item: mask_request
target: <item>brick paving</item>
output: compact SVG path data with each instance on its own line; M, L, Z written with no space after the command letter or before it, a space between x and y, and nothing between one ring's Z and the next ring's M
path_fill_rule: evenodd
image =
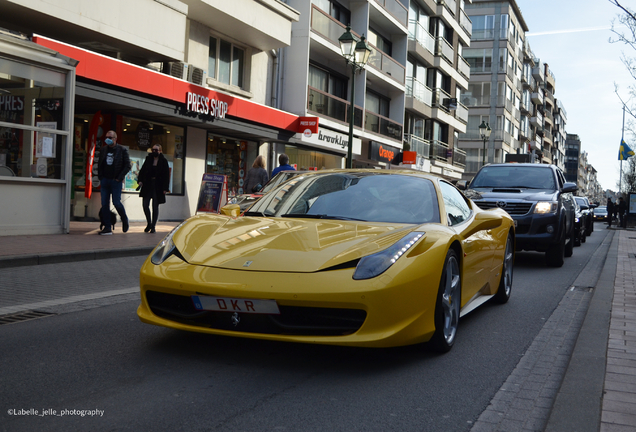
M603 400L600 432L607 432L636 431L636 257L636 232L628 231L620 231L617 268L611 314L605 381L605 388Z

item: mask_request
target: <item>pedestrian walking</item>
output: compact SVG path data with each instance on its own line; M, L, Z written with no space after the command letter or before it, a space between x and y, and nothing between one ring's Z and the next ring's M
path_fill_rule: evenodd
M619 226L623 228L626 228L626 222L627 204L623 197L620 197L619 200L618 206Z
M251 168L248 172L245 181L245 192L248 193L259 192L268 181L268 176L262 156L258 155L255 160Z
M279 167L275 168L272 172L271 178L272 177L273 177L277 174L282 171L295 171L295 168L293 166L289 165L289 156L283 153L281 154L280 154L278 159L279 161Z
M130 160L128 150L117 143L117 134L110 129L106 134L104 142L106 145L101 148L98 166L98 177L100 181L101 205L100 216L104 224L104 228L98 233L101 235L112 235L112 225L107 217L110 213L110 203L111 197L114 206L120 216L122 223L122 229L124 233L128 231L129 223L124 206L121 202L121 196L124 178L130 169Z
M608 228L611 228L612 223L615 211L614 207L615 207L613 202L611 198L608 198L607 202L608 222Z
M144 233L156 233L155 229L158 219L159 209L159 205L166 202L166 194L169 193L170 172L168 162L162 152L162 146L156 143L152 148L152 152L147 156L139 173L138 178L138 183L141 189L140 193L143 209L147 223ZM150 209L150 201L152 201L152 215Z

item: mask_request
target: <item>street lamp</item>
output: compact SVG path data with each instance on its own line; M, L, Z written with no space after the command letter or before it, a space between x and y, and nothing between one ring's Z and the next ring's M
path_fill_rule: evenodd
M486 142L488 141L492 131L489 125L489 124L484 121L483 120L481 124L479 127L481 137L483 141L482 167L483 166L485 165L486 146Z
M346 168L352 168L352 156L353 136L354 114L355 80L355 74L358 70L362 70L365 66L371 53L371 49L367 43L363 35L359 40L350 30L350 26L347 26L345 31L339 39L342 54L346 61L346 63L351 65L352 70L351 93L351 99L349 115L349 129L348 146Z

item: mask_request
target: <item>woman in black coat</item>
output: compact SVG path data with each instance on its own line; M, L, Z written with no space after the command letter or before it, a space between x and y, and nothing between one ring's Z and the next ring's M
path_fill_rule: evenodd
M152 153L147 156L141 169L138 176L138 183L141 188L140 195L142 199L144 213L147 221L147 227L143 230L146 232L155 233L155 226L158 219L158 206L166 202L165 194L169 192L170 171L167 159L163 156L161 145L155 144L152 148ZM150 199L153 203L152 220L150 210Z

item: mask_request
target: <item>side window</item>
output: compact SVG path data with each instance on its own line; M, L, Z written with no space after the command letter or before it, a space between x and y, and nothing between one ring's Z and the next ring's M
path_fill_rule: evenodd
M470 217L471 211L468 203L462 194L453 186L440 180L440 187L447 215L449 225L456 225L462 223Z
M565 181L565 178L561 170L558 170L557 173L558 180L559 184L559 188L562 189L564 185Z

